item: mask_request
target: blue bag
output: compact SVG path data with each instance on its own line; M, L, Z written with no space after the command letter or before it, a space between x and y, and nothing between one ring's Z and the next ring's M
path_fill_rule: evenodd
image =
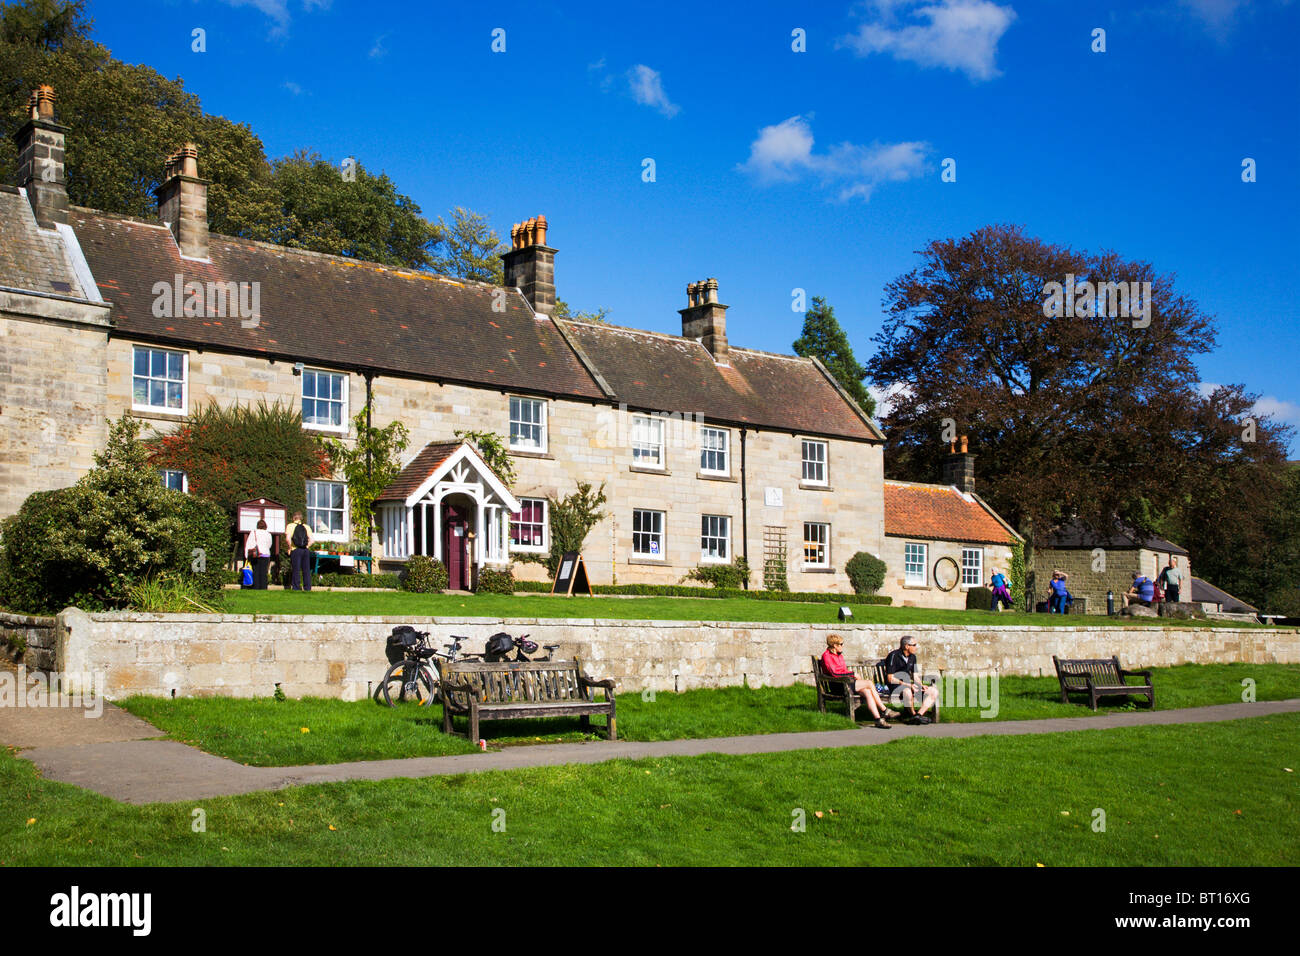
M252 587L253 583L253 573L250 567L246 564L241 571L241 586L247 588Z

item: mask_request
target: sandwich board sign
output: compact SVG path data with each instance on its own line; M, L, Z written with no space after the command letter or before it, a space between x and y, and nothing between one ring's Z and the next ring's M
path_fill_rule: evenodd
M582 557L578 551L563 553L556 575L551 593L567 595L580 594L592 595L592 590Z

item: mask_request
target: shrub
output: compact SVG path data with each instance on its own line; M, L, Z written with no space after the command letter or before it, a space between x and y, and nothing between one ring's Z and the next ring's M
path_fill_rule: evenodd
M750 571L747 561L744 557L739 557L731 564L714 564L702 565L689 572L686 576L686 580L695 580L715 588L739 590L748 582Z
M1013 539L1011 543L1011 558L1009 575L1009 590L1012 600L1012 609L1021 610L1025 609L1026 589L1026 570L1024 556L1024 543Z
M992 605L992 590L983 586L978 586L969 588L966 593L966 609L970 609L989 610Z
M867 552L858 552L846 564L845 571L856 594L875 594L884 583L887 567L884 561Z
M195 587L193 581L173 575L159 574L148 578L127 588L130 607L136 610L155 613L170 613L197 612L220 613L221 596L212 597L202 593Z
M131 590L162 574L181 580L187 592L209 603L220 593L223 566L232 549L230 518L217 505L163 486L138 435L140 424L125 414L111 426L106 452L95 455L95 468L72 487L31 495L4 524L0 578L0 604L33 613L56 613L73 604L88 611L126 607L131 602Z
M443 563L430 557L422 555L413 555L408 560L404 571L401 576L401 585L404 590L417 593L437 593L446 590L449 584L449 574Z
M591 483L577 482L577 491L561 499L548 496L548 518L551 537L549 553L544 561L550 575L554 578L564 552L581 551L583 543L591 529L607 515L599 509L606 503L605 484L593 492Z
M401 585L400 575L392 573L369 574L361 573L355 573L351 574L330 572L321 574L315 577L312 582L313 586L347 588L372 588L399 589Z
M512 568L508 567L504 570L485 568L479 572L476 589L476 593L513 594L515 587Z

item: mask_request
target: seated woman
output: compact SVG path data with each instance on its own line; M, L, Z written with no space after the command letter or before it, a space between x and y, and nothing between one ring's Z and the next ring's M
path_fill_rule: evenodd
M832 634L827 637L827 649L822 656L821 662L827 673L837 676L850 676L855 678L854 689L863 700L874 719L875 726L885 729L890 729L891 725L884 719L885 707L873 683L857 677L845 664L842 652L843 641L839 635Z

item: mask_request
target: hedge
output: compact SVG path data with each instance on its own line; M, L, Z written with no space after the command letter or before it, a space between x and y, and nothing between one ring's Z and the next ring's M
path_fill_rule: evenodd
M724 589L678 585L629 584L625 585L593 585L593 593L600 595L622 595L721 598L744 598L756 600L814 603L831 603L869 605L889 605L893 602L889 596L810 592ZM515 592L549 593L552 586L550 582L528 581L515 581Z
M449 574L443 563L430 557L422 555L413 555L408 560L401 578L401 587L405 590L418 593L439 593L447 589L449 584Z
M354 573L352 574L332 572L318 575L312 579L313 587L366 588L400 589L401 585L399 575L395 573L382 573L376 574Z
M513 594L515 586L512 569L499 570L487 568L480 570L476 586L476 593Z

